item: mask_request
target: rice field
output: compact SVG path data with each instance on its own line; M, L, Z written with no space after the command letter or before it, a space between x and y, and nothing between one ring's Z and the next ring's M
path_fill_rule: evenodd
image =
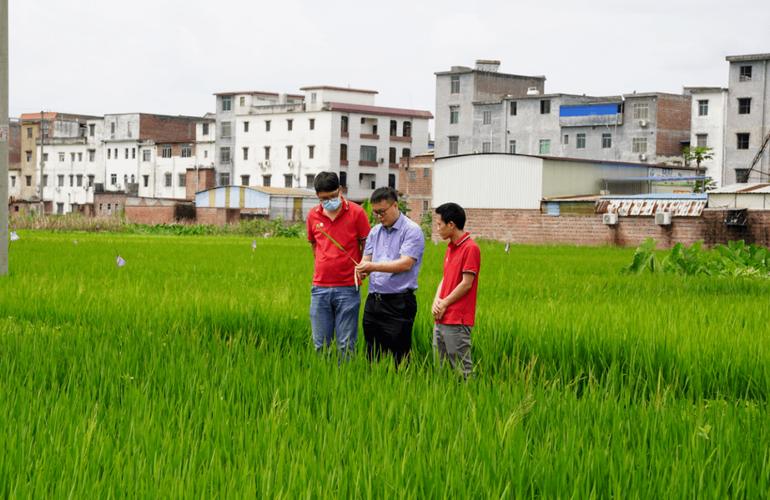
M247 236L158 236L18 231L22 239L11 244L11 275L0 279L0 497L360 497L364 498L523 497L717 498L766 496L770 486L770 421L767 404L770 387L770 284L768 280L620 274L634 252L629 249L513 246L507 255L500 244L483 242L478 319L474 334L475 376L468 383L432 364L430 303L440 276L444 245L428 245L421 275L412 363L397 373L388 361L370 366L361 355L339 366L335 355L319 356L312 351L308 316L312 255L303 239L259 238L254 251ZM118 253L128 263L119 269L114 262Z

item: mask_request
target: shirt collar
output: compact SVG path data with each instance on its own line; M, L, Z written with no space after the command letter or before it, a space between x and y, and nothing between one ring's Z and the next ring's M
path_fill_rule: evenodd
M459 247L460 246L464 243L470 238L470 234L469 232L465 232L459 240L455 243L450 242L449 245L455 248Z
M400 230L406 222L402 219L405 219L405 217L399 210L399 216L392 226L388 227L382 226L385 230L390 232L391 231Z

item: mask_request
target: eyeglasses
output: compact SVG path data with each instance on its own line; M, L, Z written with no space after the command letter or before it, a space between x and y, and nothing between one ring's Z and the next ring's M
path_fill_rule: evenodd
M339 189L338 189L328 194L330 195L321 196L317 196L320 202L321 201L322 202L334 199L338 197L339 195Z
M386 212L392 207L396 204L394 203L393 203L386 208L382 209L373 209L372 211L374 215L379 217L383 217Z

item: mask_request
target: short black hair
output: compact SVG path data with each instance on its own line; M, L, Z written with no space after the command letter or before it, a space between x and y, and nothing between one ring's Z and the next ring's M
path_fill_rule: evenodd
M434 210L440 216L443 222L446 224L453 222L458 229L463 230L466 222L466 215L464 210L460 205L450 202L441 205Z
M376 203L385 200L391 202L398 202L398 194L396 190L390 187L380 187L375 190L372 194L370 198L371 203Z
M339 178L335 172L326 171L318 173L314 180L314 186L316 193L325 192L332 192L336 190L340 187Z

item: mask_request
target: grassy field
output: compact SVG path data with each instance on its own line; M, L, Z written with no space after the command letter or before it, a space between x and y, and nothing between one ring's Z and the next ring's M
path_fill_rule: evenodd
M362 355L343 365L312 352L308 318L312 257L302 239L259 239L253 252L249 236L153 236L19 231L22 239L11 244L11 275L0 282L0 497L236 497L526 497L762 497L770 490L770 421L767 404L770 387L770 283L764 280L620 274L619 270L630 261L632 250L514 246L507 255L500 244L483 243L477 326L474 331L475 378L466 383L432 365L429 304L438 282L444 247L429 244L420 278L414 360L398 374L387 361L370 367ZM118 252L128 263L121 269L114 264Z

